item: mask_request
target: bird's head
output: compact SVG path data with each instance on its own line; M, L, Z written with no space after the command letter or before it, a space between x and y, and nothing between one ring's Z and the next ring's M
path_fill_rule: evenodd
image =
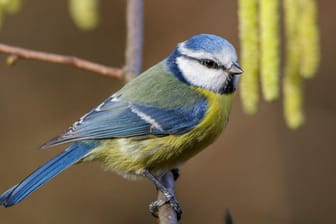
M239 79L239 75L244 71L240 67L237 61L237 55L233 46L226 40L218 36L210 34L199 34L181 43L179 43L175 49L168 57L165 61L166 65L171 72L182 81L188 84L207 89L220 94L229 94L235 91Z

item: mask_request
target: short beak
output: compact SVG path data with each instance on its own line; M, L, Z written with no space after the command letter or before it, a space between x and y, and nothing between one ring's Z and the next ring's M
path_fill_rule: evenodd
M243 70L237 62L233 62L231 66L228 70L231 74L235 75L239 75L239 74L243 73Z

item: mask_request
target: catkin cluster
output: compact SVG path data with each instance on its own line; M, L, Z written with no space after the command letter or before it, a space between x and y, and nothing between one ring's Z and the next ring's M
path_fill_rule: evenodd
M22 2L21 0L0 0L0 28L4 22L5 14L14 14L20 10Z
M69 0L69 6L70 14L75 24L80 28L84 30L90 30L94 29L97 25L99 21L99 0Z
M252 114L256 113L258 109L259 97L259 89L258 84L261 83L261 87L263 98L267 101L273 101L279 98L281 85L280 72L280 28L281 0L239 0L239 21L241 48L241 64L245 71L241 81L241 97L244 109L247 113ZM320 58L319 41L319 35L317 23L317 8L314 0L283 0L283 7L285 38L285 65L283 79L283 102L284 114L287 125L291 128L296 128L303 124L304 116L302 107L303 105L302 78L312 78L317 70Z

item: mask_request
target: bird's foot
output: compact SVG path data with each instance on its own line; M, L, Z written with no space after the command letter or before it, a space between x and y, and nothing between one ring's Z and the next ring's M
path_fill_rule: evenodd
M182 210L178 202L174 196L173 196L165 200L160 200L162 199L152 202L149 206L149 210L153 216L157 218L158 216L158 212L160 207L164 205L169 203L172 208L173 208L176 213L177 219L180 220L182 214Z

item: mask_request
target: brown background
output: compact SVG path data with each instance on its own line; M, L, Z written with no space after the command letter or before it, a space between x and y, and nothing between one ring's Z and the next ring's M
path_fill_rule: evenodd
M225 209L230 208L237 224L275 224L292 223L297 224L336 223L336 187L335 172L336 164L335 129L336 120L335 87L335 42L336 38L334 0L319 1L319 7L323 62L316 78L305 82L305 97L306 125L297 131L288 131L283 120L281 103L261 104L260 111L256 116L249 116L243 113L238 96L236 98L229 126L217 142L185 165L181 171L182 176L177 184L177 195L184 209L183 223L222 223ZM21 61L14 67L9 68L4 64L5 57L0 55L0 134L1 138L0 157L0 191L4 191L61 150L63 146L45 151L36 150L40 145L69 126L74 121L120 87L121 83L109 78L65 66L31 61ZM12 224L21 223L47 224L72 223L156 223L147 211L147 204L155 198L154 187L147 181L130 182L112 173L105 172L96 164L86 164L73 167L60 175L20 204L8 209L0 208L0 223ZM0 32L0 42L51 52L74 55L115 66L122 66L125 40L125 0L103 1L102 10L102 24L93 32L81 32L74 26L69 16L66 1L29 0L25 2L23 10L16 16L7 17L4 26ZM168 55L178 42L184 40L197 33L214 33L225 37L238 47L237 28L237 1L185 1L174 0L170 1L146 1L145 18L144 69Z

